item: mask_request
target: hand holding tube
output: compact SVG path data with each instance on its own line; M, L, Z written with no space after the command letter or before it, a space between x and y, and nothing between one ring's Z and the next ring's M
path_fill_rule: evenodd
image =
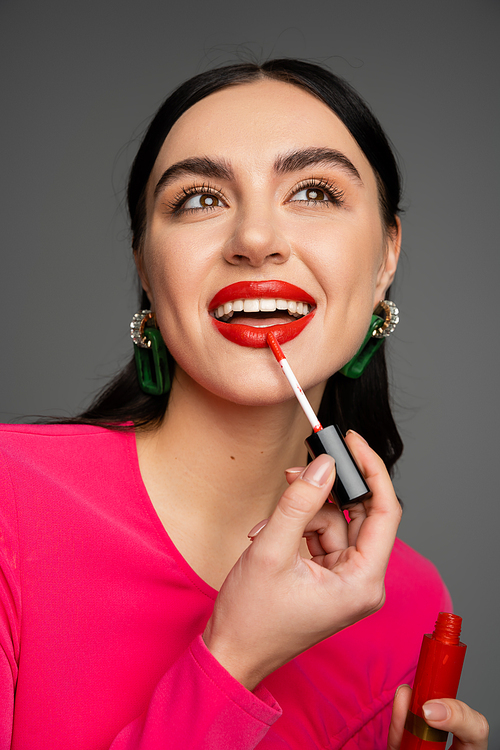
M384 577L401 515L401 509L383 462L359 435L351 433L347 436L348 444L371 487L374 496L353 508L351 524L347 524L343 515L334 504L325 504L335 477L333 458L325 454L313 461L283 494L272 516L234 566L223 585L204 635L205 642L210 651L233 676L251 690L267 675L313 645L379 609L384 601ZM306 537L312 560L302 558L299 551L302 537Z
M434 728L453 733L454 737L452 746L452 750L487 750L489 729L487 721L485 717L461 701L453 699L441 699L427 702L424 706L427 723ZM399 750L412 692L410 686L404 684L398 688L394 701L392 719L387 746L388 750Z

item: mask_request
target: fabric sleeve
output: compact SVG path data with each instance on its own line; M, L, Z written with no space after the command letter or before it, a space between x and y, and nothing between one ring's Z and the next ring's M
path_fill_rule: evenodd
M18 656L16 645L18 641L17 616L14 596L9 581L9 573L4 566L5 559L1 559L0 566L0 750L8 750L11 746L14 709L14 695L17 676L17 660ZM0 549L0 558L5 558L4 550Z
M159 682L151 698L148 709L135 721L123 729L112 744L110 750L158 750L163 747L178 750L249 750L256 747L273 723L281 714L281 709L267 690L260 685L252 694L239 683L219 664L206 647L199 635Z
M0 454L0 507L2 512L0 516L0 750L7 750L11 747L14 709L14 697L18 674L20 613L21 607L17 526L17 517L9 474L1 461Z

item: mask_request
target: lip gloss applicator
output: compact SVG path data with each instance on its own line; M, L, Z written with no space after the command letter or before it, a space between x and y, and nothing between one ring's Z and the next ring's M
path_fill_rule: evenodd
M336 461L336 477L332 491L333 497L340 510L345 510L366 499L370 498L372 494L367 484L345 442L340 428L336 425L331 425L323 428L295 376L274 334L270 331L267 335L267 342L296 396L314 432L304 441L310 456L314 459L321 454L330 454Z

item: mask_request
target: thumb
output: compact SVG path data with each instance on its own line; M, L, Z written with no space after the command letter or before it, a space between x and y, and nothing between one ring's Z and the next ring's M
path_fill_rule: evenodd
M267 552L274 555L276 559L284 559L297 554L306 526L314 517L324 504L332 487L335 476L335 460L327 454L322 454L309 464L302 473L285 491L280 499L276 508L265 528L259 534L254 543L265 544Z
M489 726L485 717L461 701L454 699L434 699L425 703L423 707L423 713L428 724L446 732L453 732L454 736L453 748L470 748L470 750L486 750L488 745Z

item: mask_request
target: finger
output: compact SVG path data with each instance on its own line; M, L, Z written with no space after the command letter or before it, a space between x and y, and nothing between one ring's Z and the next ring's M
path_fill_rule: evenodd
M349 546L356 546L358 535L361 527L367 516L366 509L362 501L348 510L350 521L348 527L348 542Z
M409 685L400 685L397 690L394 698L391 724L389 730L387 750L399 750L407 714L410 704L412 691Z
M321 508L307 525L304 534L308 542L308 547L310 552L313 557L332 553L337 551L346 549L348 545L348 526L343 512L333 503L326 503Z
M319 536L317 532L305 532L304 536L306 540L309 553L312 559L319 562L323 559L326 553L322 546Z
M339 549L344 549L347 545L347 526L344 515L334 503L326 503L305 529L304 536L307 541L308 550L313 558L320 558L329 553ZM285 470L285 475L288 483L292 484L306 469L302 466L297 466Z
M481 750L486 750L488 744L489 726L485 717L461 701L450 699L440 699L426 702L423 707L423 712L427 722L430 726L454 733L454 741L452 747L456 750Z
M304 471L305 467L302 466L298 467L292 467L285 470L285 474L286 480L288 484L292 484L298 477L299 479L300 474Z
M326 454L322 454L308 465L302 474L285 491L279 501L275 510L266 526L259 534L254 543L254 549L261 549L265 543L267 553L277 560L287 560L298 555L299 546L306 527L323 505L332 487L335 474L335 460Z
M254 539L257 535L267 524L269 520L270 519L265 519L260 522L254 526L248 534L248 537L252 542Z
M393 489L392 483L382 459L373 451L362 437L349 430L346 437L346 441L356 460L372 492L372 497L363 503L367 515L360 526L356 542L356 548L365 558L370 560L373 572L376 577L384 574L394 542L397 530L401 517L401 507Z

